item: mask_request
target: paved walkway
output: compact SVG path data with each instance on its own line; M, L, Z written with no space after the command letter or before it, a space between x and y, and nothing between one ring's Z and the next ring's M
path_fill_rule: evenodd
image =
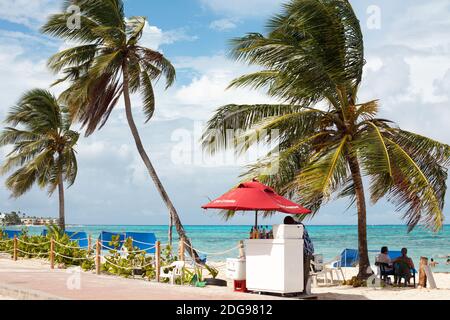
M37 260L20 260L15 262L8 258L0 256L0 296L13 297L20 299L68 299L99 300L103 299L112 300L176 300L180 299L197 300L209 300L274 299L274 297L253 294L235 293L228 287L217 287L209 286L205 288L199 288L184 286L173 286L168 284L158 283L135 279L127 279L119 277L104 275L98 275L88 272L81 272L76 268L51 270L48 262Z

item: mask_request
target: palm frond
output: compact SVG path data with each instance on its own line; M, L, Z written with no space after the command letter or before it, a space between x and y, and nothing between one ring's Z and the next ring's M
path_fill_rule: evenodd
M394 182L387 195L388 200L396 204L398 212L405 209L404 217L411 231L420 221L426 226L436 231L441 228L444 220L442 211L444 204L444 200L446 188L445 182L447 177L446 170L439 166L437 168L430 163L422 163L416 158L405 150L402 146L389 138L385 138L392 158L395 164L394 171Z
M141 83L143 102L143 107L144 113L146 117L146 122L148 122L152 117L154 113L155 109L155 97L152 84L150 78L146 72L141 73Z
M208 122L202 138L202 144L204 149L212 154L229 146L234 146L234 135L232 140L226 130L248 130L266 118L280 116L299 112L305 109L301 106L283 105L271 105L267 104L251 105L233 105L224 106L218 109L213 117Z

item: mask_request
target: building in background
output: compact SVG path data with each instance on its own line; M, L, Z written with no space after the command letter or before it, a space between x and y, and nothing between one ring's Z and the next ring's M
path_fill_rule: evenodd
M37 225L45 225L58 224L58 219L52 218L32 217L23 217L25 218L21 218L21 221L22 225L28 226Z

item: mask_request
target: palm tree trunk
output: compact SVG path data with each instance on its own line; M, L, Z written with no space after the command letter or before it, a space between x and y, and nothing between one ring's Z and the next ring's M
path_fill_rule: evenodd
M368 254L367 237L366 210L366 205L363 184L362 180L360 167L357 158L353 155L348 155L347 158L349 164L352 177L355 188L357 208L358 214L358 240L359 262L359 266L358 279L366 279L372 274L368 272L368 267L370 266Z
M127 120L139 153L147 169L149 174L168 209L180 239L185 239L187 251L190 255L192 251L194 252L194 258L198 263L200 261L197 253L191 249L191 243L189 239L186 235L186 233L176 210L160 180L144 148L137 128L132 115L130 95L129 90L129 84L128 65L125 61L123 64L123 88L125 107Z
M65 214L64 195L64 187L62 178L62 174L61 173L60 180L60 181L58 185L59 201L59 217L58 224L60 228L64 231L65 229Z
M168 234L168 242L171 247L172 247L173 237L173 222L172 215L169 215L169 219Z

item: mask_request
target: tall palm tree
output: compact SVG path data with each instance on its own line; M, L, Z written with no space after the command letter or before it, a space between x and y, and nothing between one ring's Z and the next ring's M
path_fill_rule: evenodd
M143 99L143 108L147 122L152 118L155 108L155 98L152 83L162 77L166 78L166 88L172 85L176 75L174 67L161 53L139 45L146 23L146 17L125 17L123 0L71 0L64 3L63 13L52 15L41 29L43 33L65 40L80 44L56 54L48 61L49 68L57 73L61 72L66 76L56 82L69 81L70 87L62 93L61 99L67 103L74 118L81 121L86 130L86 135L90 135L105 124L123 94L126 117L138 151L172 218L179 236L185 239L190 248L190 243L174 206L159 178L145 150L132 114L130 94L139 92ZM66 24L71 15L66 12L70 5L77 5L80 9L80 29L70 29Z
M12 107L5 121L8 126L0 134L0 147L12 145L13 149L7 156L6 160L0 169L0 174L5 174L17 167L19 168L6 179L6 187L11 190L13 197L19 197L25 193L35 184L42 188L47 188L50 197L58 187L59 201L59 226L65 229L64 182L70 187L75 181L77 173L77 165L75 147L79 137L77 132L70 130L71 122L67 109L59 105L56 98L48 91L40 89L36 89L25 93L16 106Z
M264 88L270 96L278 98L282 103L275 105L227 105L220 108L210 120L203 137L204 148L212 153L224 148L235 147L244 152L259 141L257 136L275 129L279 130L279 154L272 152L252 165L244 175L248 178L256 176L281 192L312 209L314 213L336 193L337 198L350 197L352 206L356 201L358 217L359 278L367 278L369 264L366 229L366 203L363 176L368 176L370 199L374 203L384 196L395 205L398 211L402 211L410 231L420 222L436 231L441 228L444 219L443 210L450 153L450 146L417 134L402 130L392 122L377 117L379 109L378 101L358 102L358 93L364 65L363 40L359 22L347 0L294 0L283 6L285 10L268 21L268 35L252 33L232 41L232 58L261 67L261 71L245 75L232 81L231 87L248 86L254 88ZM236 138L226 133L228 129L244 129L245 133ZM279 167L277 174L265 174L277 162Z

